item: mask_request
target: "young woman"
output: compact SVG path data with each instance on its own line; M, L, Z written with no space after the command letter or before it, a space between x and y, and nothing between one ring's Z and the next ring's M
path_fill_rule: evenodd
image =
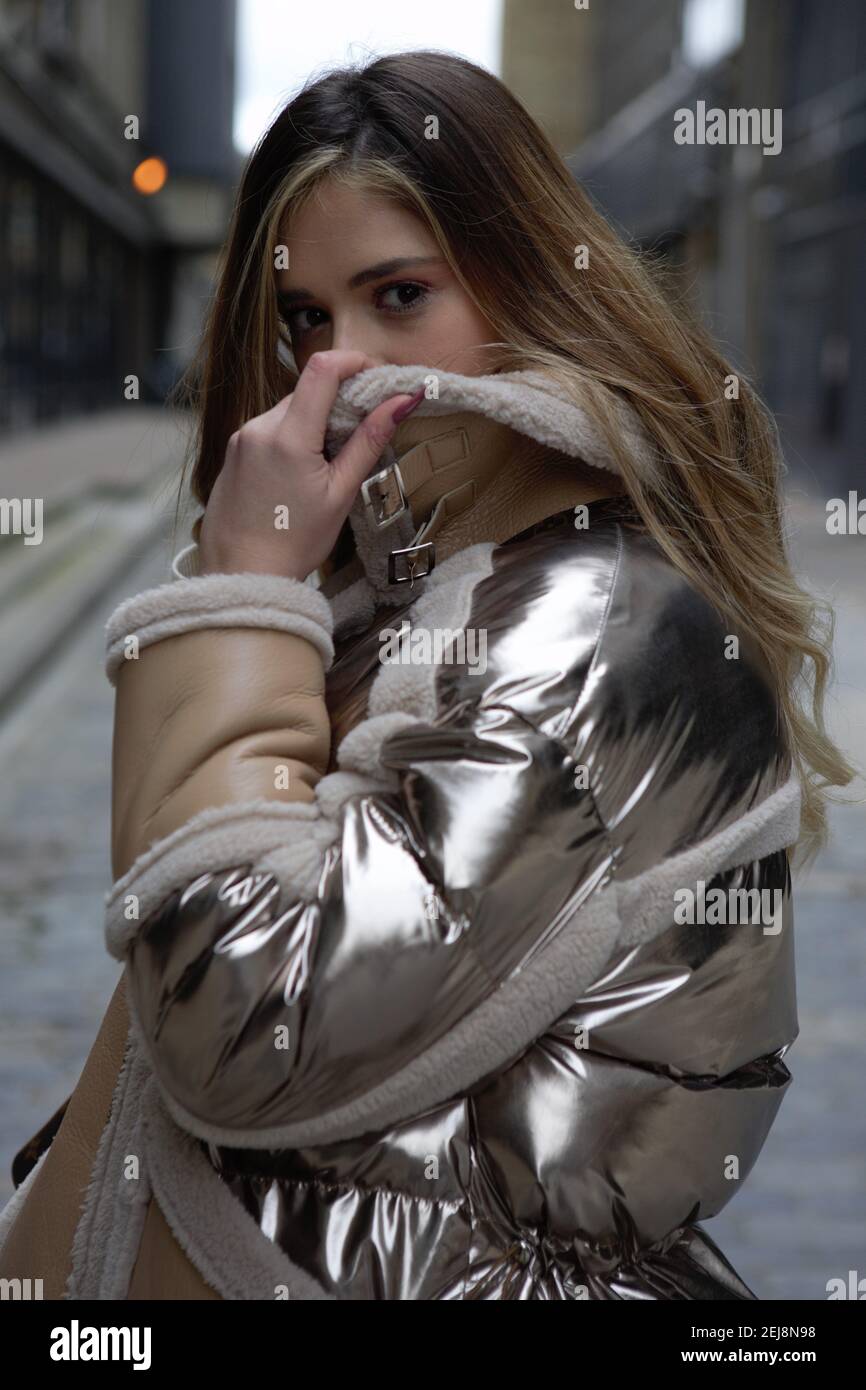
M756 396L597 213L524 110L492 75L454 56L416 51L330 74L294 98L260 141L243 179L196 382L200 424L190 491L203 509L167 583L127 600L108 620L108 675L116 685L109 946L126 970L61 1128L6 1210L2 1271L43 1275L47 1296L379 1299L754 1299L700 1223L723 1208L753 1167L791 1077L783 1059L797 1032L789 855L822 843L825 789L851 777L820 722L829 651L810 599L795 585L784 550L776 434ZM811 680L811 712L797 697Z

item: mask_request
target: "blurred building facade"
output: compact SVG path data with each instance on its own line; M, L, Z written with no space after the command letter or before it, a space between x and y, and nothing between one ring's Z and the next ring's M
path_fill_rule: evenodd
M583 9L554 0L506 0L502 78L545 128L587 191L625 235L679 263L702 316L738 368L752 376L779 421L790 472L828 493L860 484L866 447L866 256L866 6L859 0L594 0ZM753 144L676 144L676 110L780 109L782 149L769 155Z
M48 0L0 0L0 430L6 433L43 421L122 404L126 377L138 377L141 400L160 399L191 355L218 248L224 239L239 159L232 144L235 44L235 0ZM147 197L133 187L132 172L144 159L155 156L165 161L169 175L161 190Z

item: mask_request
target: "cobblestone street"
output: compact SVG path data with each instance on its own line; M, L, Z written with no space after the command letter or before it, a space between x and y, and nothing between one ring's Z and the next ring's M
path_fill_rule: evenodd
M103 898L109 886L109 791L113 692L103 672L103 623L121 599L168 578L168 543L153 547L105 596L24 701L0 726L0 1013L0 1205L10 1197L12 1156L68 1096L75 1085L120 971L102 939ZM800 1033L786 1059L794 1078L755 1170L726 1210L705 1228L760 1299L824 1299L827 1280L854 1270L866 1277L866 855L866 807L852 806L833 809L834 838L809 875L794 888ZM796 561L809 586L833 594L837 605L838 684L830 709L830 728L856 762L866 763L866 592L862 537L827 537L821 507L803 502L793 507Z
M151 553L105 601L39 687L0 731L0 1021L0 1204L13 1192L10 1167L14 1154L68 1096L75 1085L121 970L102 943L103 898L110 885L110 773L113 691L103 671L103 624L113 607L129 594L164 580L165 566L161 553Z

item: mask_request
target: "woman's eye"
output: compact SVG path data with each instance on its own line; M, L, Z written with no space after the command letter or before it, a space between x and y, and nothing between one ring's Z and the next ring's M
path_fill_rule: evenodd
M388 312L396 313L412 311L427 299L429 292L426 286L412 282L401 282L384 288L377 292L377 303Z
M410 312L418 308L428 299L430 291L427 286L414 282L397 282L376 291L374 297L376 306L391 314ZM313 332L329 320L329 314L325 311L311 305L299 308L281 310L281 315L291 334L300 335Z
M283 316L291 332L307 332L319 327L327 318L327 314L322 310L310 307L285 312Z

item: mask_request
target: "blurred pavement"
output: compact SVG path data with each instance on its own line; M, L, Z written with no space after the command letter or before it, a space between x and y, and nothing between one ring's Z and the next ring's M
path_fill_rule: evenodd
M162 409L129 405L128 409L24 435L0 448L0 489L5 497L28 496L44 498L43 542L26 547L21 536L0 536L0 914L0 1205L13 1191L10 1168L13 1155L52 1115L74 1088L121 969L101 943L104 896L110 884L110 768L114 694L103 672L105 620L124 597L170 578L171 532L183 441L178 421ZM180 530L177 548L188 539Z

